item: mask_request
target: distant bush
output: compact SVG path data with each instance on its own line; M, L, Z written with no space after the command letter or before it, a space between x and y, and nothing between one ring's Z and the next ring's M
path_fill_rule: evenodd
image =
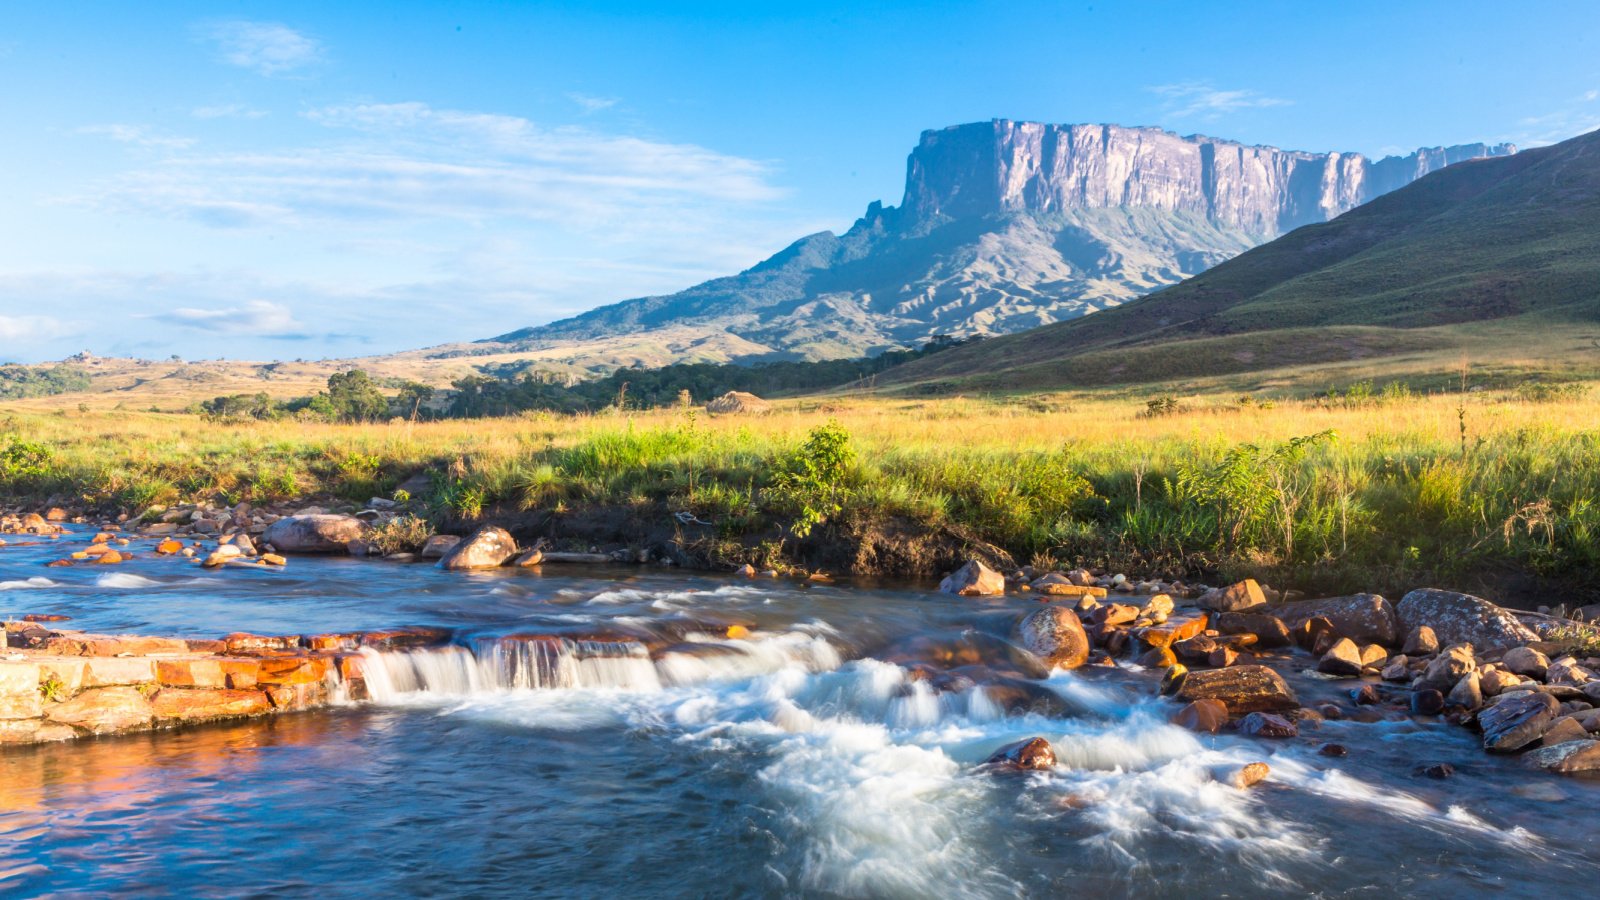
M1142 418L1158 418L1177 414L1184 411L1184 405L1173 395L1164 395L1159 397L1146 401L1146 408L1138 415Z
M1588 386L1580 383L1553 384L1542 382L1526 382L1517 386L1515 393L1517 398L1525 402L1537 403L1581 400L1588 392Z

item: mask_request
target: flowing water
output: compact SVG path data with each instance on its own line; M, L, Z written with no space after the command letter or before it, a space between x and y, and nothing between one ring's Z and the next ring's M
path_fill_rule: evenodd
M60 547L0 547L0 612L70 614L77 629L211 637L235 630L295 634L430 623L458 629L450 646L368 654L370 704L251 722L0 751L0 891L24 895L613 895L621 886L640 896L1150 896L1584 894L1600 875L1600 784L1530 772L1513 760L1485 756L1465 729L1401 717L1378 723L1331 721L1302 739L1280 742L1192 734L1165 723L1173 707L1150 695L1151 676L1129 668L1043 675L1006 640L1033 600L956 600L910 585L806 585L622 568L452 575L427 566L296 558L285 571L205 570L174 560L142 558L118 567L40 568ZM997 775L979 765L1000 745L1038 735L1052 741L1060 764L1048 773ZM1242 792L1216 778L1258 759L1271 764L1270 781ZM1292 674L1303 699L1337 696L1337 684ZM1450 761L1459 774L1445 782L1419 776L1418 765ZM1345 759L1317 754L1328 740L1350 747Z

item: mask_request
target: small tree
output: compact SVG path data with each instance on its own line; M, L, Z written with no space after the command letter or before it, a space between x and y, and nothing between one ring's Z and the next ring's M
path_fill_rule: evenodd
M806 441L780 462L778 469L765 493L770 503L794 517L789 528L795 537L804 539L817 526L842 510L851 493L845 479L856 458L849 433L836 422L830 422L810 432Z
M417 419L422 405L431 400L435 392L431 386L418 382L409 380L402 383L395 399L398 409L414 423Z
M356 369L330 375L326 394L329 412L334 420L354 422L383 420L388 414L388 402L363 370Z

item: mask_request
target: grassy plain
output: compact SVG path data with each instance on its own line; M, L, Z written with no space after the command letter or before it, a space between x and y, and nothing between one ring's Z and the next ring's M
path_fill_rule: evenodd
M1175 397L1161 415L1147 415L1148 394L1094 392L924 399L862 395L780 401L771 415L714 417L685 408L380 425L273 422L221 423L181 414L69 409L43 413L34 403L0 412L0 503L22 505L64 500L133 513L184 500L269 502L332 495L358 500L389 495L406 477L429 472L428 488L411 499L421 514L459 525L538 510L567 514L600 508L690 512L715 525L713 560L804 563L808 547L890 521L916 529L952 528L1005 549L1021 561L1104 565L1128 571L1230 577L1247 573L1310 590L1401 590L1430 582L1466 588L1567 591L1557 600L1594 600L1600 584L1600 403L1580 386L1540 395L1494 390L1419 395L1358 389L1348 396L1317 399L1217 393ZM831 422L849 436L844 458L819 462L801 449L810 434ZM825 520L804 540L793 526L813 513ZM807 488L794 473L822 472Z

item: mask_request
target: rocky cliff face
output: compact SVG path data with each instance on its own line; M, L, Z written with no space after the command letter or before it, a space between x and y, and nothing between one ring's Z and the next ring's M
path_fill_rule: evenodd
M1199 136L1181 136L1158 129L1100 125L1063 125L998 120L925 132L909 159L903 211L915 223L1022 212L1049 213L1072 209L1145 208L1200 214L1214 224L1266 238L1302 225L1324 221L1445 165L1467 159L1511 154L1514 146L1478 144L1420 150L1408 156L1372 161L1359 154L1288 151Z
M1058 125L997 120L926 132L908 160L905 196L899 208L874 203L845 234L812 234L739 275L713 280L676 294L623 301L567 320L505 334L470 352L558 350L574 367L600 371L644 358L702 360L846 357L927 341L933 334L1000 335L1091 313L1181 281L1293 228L1326 220L1450 163L1516 152L1509 145L1436 148L1375 161L1358 154L1302 152L1116 125Z

